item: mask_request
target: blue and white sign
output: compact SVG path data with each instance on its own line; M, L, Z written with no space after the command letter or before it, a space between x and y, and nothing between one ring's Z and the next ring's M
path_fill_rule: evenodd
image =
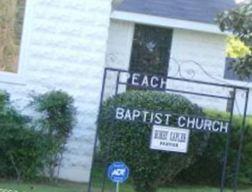
M108 168L107 173L108 177L112 182L117 183L122 183L126 181L128 179L129 175L129 168L122 162L115 162L111 164Z

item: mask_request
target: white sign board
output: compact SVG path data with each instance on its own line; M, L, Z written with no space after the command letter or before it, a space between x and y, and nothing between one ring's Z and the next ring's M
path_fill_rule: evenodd
M189 129L175 128L176 127L160 126L154 125L153 128L151 138L150 148L156 150L168 151L173 152L183 153L187 153L189 141L190 131Z

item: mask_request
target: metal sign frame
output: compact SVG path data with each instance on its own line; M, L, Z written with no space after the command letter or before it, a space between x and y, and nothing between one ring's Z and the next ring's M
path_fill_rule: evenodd
M237 86L229 84L214 83L184 78L180 78L167 76L166 81L173 80L181 82L185 82L195 84L221 88L229 88L234 93L230 96L226 96L199 92L188 91L176 89L168 88L156 88L154 89L150 87L145 87L144 90L151 90L184 94L193 95L204 97L212 98L221 99L225 101L230 101L231 105L231 111L229 115L229 130L231 130L233 121L234 112L235 104L236 94L238 90L242 90L245 94L245 99L244 110L242 116L242 126L240 131L239 146L237 153L236 161L233 176L234 174L233 181L233 192L236 192L238 187L238 175L240 167L241 156L242 154L244 137L246 122L248 104L249 96L249 88L241 86ZM114 96L119 94L119 85L129 86L133 85L128 82L121 82L120 77L122 73L132 74L135 73L125 70L113 68L105 68L104 70L102 86L101 94L100 98L99 115L101 114L103 100L104 102L105 94L106 81L109 72L114 72L116 75L115 91ZM227 165L228 159L228 151L230 143L231 138L231 131L226 134L227 136L225 146L225 152L223 166L221 176L220 188L220 192L223 192L225 188L226 174ZM94 147L92 162L92 166L88 188L88 192L92 192L93 172L93 167L95 159L96 149L97 144L98 140L98 130L96 130L95 140ZM102 182L101 192L104 192L105 186L106 173L104 173L104 178ZM140 74L142 75L151 76L151 74ZM141 86L133 86L138 88L144 88Z

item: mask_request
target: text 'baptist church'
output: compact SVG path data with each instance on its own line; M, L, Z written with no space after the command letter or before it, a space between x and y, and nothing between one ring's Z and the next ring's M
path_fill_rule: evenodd
M131 109L123 107L117 107L115 113L115 119L120 120L141 122L149 124L170 126L172 125L181 128L185 128L203 131L222 133L228 133L229 131L229 122L220 120L213 120L208 118L202 117L193 116L185 115L180 115L169 113L160 112L156 112L145 110L135 109Z

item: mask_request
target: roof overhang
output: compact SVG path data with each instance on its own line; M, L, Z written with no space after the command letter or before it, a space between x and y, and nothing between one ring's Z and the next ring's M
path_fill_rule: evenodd
M114 10L111 14L111 18L113 19L131 22L157 26L171 28L183 29L211 33L222 35L229 35L226 33L221 32L217 25L192 21L183 20L168 18L156 16L142 14L129 12L123 11Z

